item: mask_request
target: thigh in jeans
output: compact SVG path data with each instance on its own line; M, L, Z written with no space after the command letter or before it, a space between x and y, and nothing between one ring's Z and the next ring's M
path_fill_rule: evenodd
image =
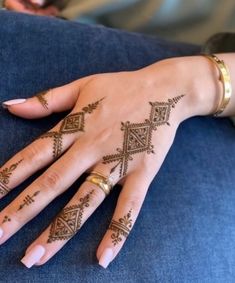
M0 270L0 282L71 282L229 282L235 276L233 247L235 227L233 223L235 211L233 207L235 196L233 187L235 179L233 172L235 164L235 131L228 119L194 118L184 122L180 127L174 143L159 173L153 181L134 229L121 253L105 271L98 265L95 254L96 249L110 222L119 191L118 187L103 203L78 234L50 261L44 265L27 270L20 262L26 248L49 223L71 197L83 180L78 180L71 189L52 203L39 215L22 229L1 247ZM187 44L170 42L157 38L105 28L100 26L92 26L48 18L31 16L7 12L0 12L0 71L1 75L0 100L28 97L39 91L64 84L87 75L103 72L111 72L125 70L135 70L167 57L197 54L200 47ZM35 121L28 121L12 116L1 108L0 113L0 163L2 164L15 153L37 136L52 127L64 114L54 115L48 118ZM40 172L14 190L0 202L0 208L4 207L40 173Z

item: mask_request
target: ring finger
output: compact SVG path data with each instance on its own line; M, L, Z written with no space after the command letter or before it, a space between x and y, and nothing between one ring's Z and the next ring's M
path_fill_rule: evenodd
M101 189L98 185L93 182L86 180L80 187L78 191L64 208L55 218L53 221L46 229L28 248L25 256L21 261L29 268L33 265L40 265L45 263L51 258L74 236L80 229L86 221L93 213L103 201L106 195L106 190ZM103 168L96 165L95 171L101 172L100 168ZM102 174L103 176L107 176L109 174ZM117 181L112 182L113 186Z

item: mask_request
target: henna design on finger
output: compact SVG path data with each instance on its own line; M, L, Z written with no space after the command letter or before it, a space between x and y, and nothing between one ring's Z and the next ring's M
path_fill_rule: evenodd
M101 99L93 103L89 104L85 107L83 107L81 112L74 113L67 116L63 119L60 127L59 131L54 131L48 132L38 137L37 139L42 138L40 139L47 138L53 138L53 157L54 159L58 157L62 154L63 148L63 140L62 138L64 134L70 134L74 133L79 132L79 131L84 132L85 124L85 116L86 114L90 114L97 108L99 104L104 98L101 98Z
M46 90L48 91L44 91L39 93L35 96L44 108L48 110L48 102L45 97L45 95L51 90Z
M8 183L9 185L10 178L13 172L17 167L23 160L23 158L16 163L12 164L8 169L8 167L0 171L0 195L4 196L5 195L11 190L8 187Z
M2 222L2 224L6 222L10 222L12 220L7 216L5 216Z
M133 160L133 155L139 153L145 152L148 154L154 153L154 147L152 144L152 137L153 131L156 131L158 126L165 125L165 124L170 125L169 120L171 110L184 95L181 95L170 99L166 102L149 102L151 109L149 119L147 119L142 123L131 123L128 121L125 123L121 122L121 129L124 133L124 136L122 148L117 148L118 153L104 156L103 159L103 164L107 164L109 163L116 162L116 165L111 169L110 173L112 174L120 164L119 175L120 178L127 174L128 166L129 161Z
M32 203L36 201L34 199L40 192L41 191L37 191L31 196L29 195L25 195L27 196L23 199L23 203L19 206L18 211L22 209L24 206L28 206Z
M52 223L50 227L49 237L47 241L47 243L52 243L53 241L62 240L67 240L71 238L77 233L80 228L82 224L82 216L83 218L84 209L90 205L89 203L94 190L90 192L82 198L79 199L79 203L77 204L66 207L62 210Z
M132 223L133 221L131 218L132 209L130 209L128 213L122 218L118 218L120 219L117 221L113 219L110 224L108 229L113 231L115 232L111 234L112 242L114 245L114 246L123 240L123 237L127 238L129 234L132 227Z

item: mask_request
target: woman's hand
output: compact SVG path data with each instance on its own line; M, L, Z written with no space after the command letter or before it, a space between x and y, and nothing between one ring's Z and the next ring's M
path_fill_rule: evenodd
M53 113L72 109L71 113L53 128L41 136L9 160L0 170L0 192L1 198L35 172L51 163L53 164L11 203L1 211L0 216L1 233L0 244L2 244L47 206L50 202L70 187L84 172L89 173L96 171L110 177L113 184L122 184L122 188L112 220L97 250L97 257L101 265L105 267L115 258L121 249L136 220L151 182L161 166L174 140L177 128L181 122L191 116L210 114L215 105L216 99L208 93L207 97L200 95L197 83L191 79L188 69L193 63L207 67L200 74L214 71L207 59L199 57L176 58L165 60L137 71L93 75L76 81L62 87L55 88L27 100L17 100L3 103L10 112L21 117L32 119L47 116ZM27 267L44 264L66 244L68 240L74 236L105 198L105 193L101 188L91 182L85 181L67 205L48 227L28 248L22 261ZM212 80L210 88L215 88Z
M11 10L25 13L38 15L53 16L57 16L59 13L59 11L57 7L53 5L48 5L44 7L44 2L46 1L36 0L5 0L4 6L8 9Z

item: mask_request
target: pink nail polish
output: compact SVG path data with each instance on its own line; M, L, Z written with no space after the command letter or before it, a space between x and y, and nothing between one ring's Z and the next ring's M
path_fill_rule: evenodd
M3 235L3 233L4 233L2 228L0 226L0 239Z
M43 0L31 0L31 3L36 4L40 6L46 5L45 4L45 2L47 1Z
M26 254L21 260L21 261L26 267L31 268L35 263L39 262L42 257L45 253L45 251L46 251L44 247L40 245L36 245L27 253Z
M9 106L23 103L27 100L25 99L15 99L7 101L6 101L2 103L2 107L5 108L7 108Z
M112 260L113 256L113 250L110 248L108 248L104 250L99 260L99 265L100 265L105 268L107 268L107 267Z

